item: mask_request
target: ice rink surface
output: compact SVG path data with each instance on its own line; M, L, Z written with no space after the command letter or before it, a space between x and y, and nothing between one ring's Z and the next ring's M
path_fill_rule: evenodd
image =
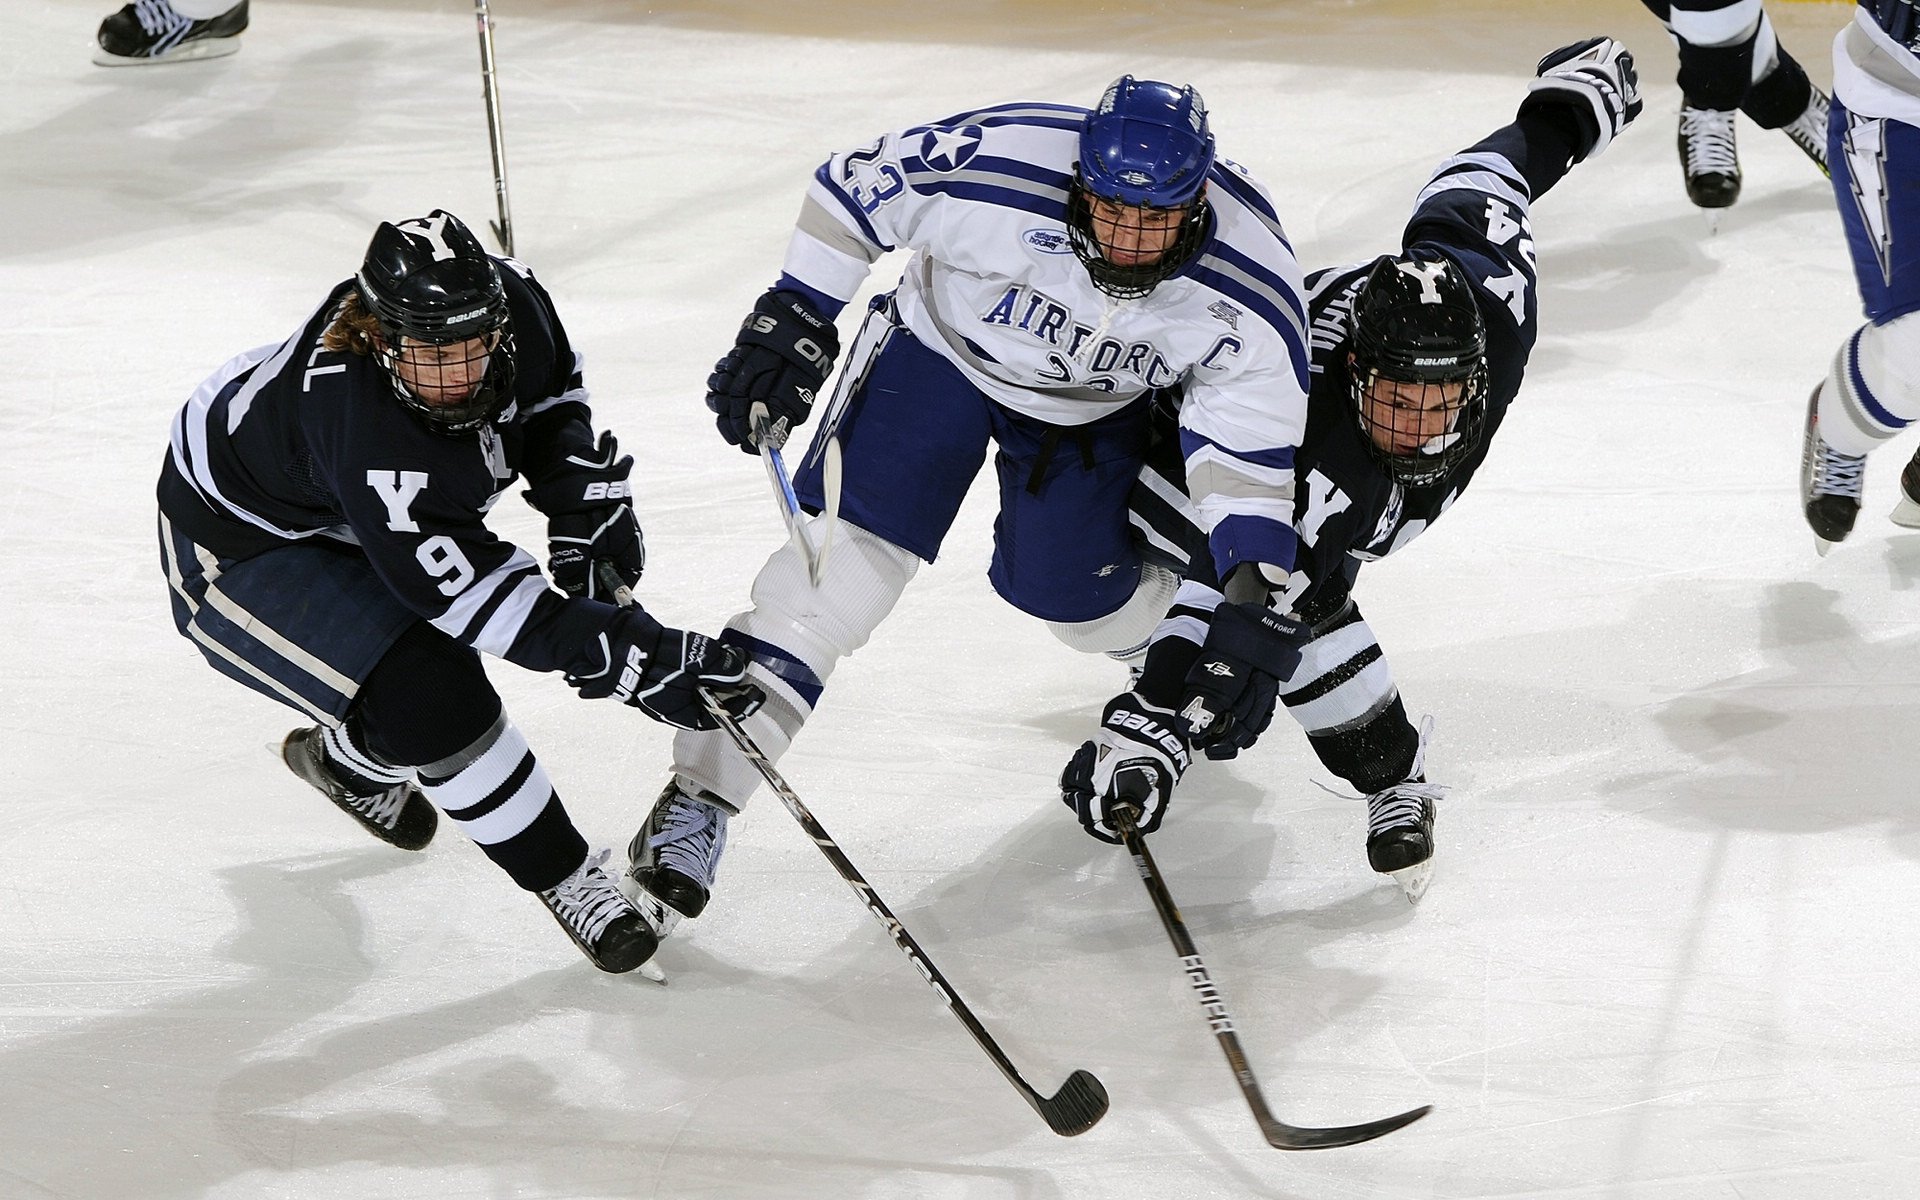
M652 555L643 597L665 620L710 630L736 610L781 533L757 463L719 444L698 396L740 315L775 274L808 175L829 150L983 103L1022 98L1089 103L1123 70L1198 83L1225 152L1261 175L1308 266L1390 250L1426 172L1509 117L1540 54L1590 31L1620 35L1642 59L1646 117L1535 207L1543 330L1523 394L1465 502L1404 554L1366 569L1357 592L1413 712L1437 717L1429 774L1448 785L1434 886L1416 909L1364 864L1364 806L1337 793L1285 717L1251 757L1194 770L1154 846L1278 1115L1297 1124L1345 1124L1432 1102L1427 1121L1365 1147L1289 1156L1264 1146L1126 857L1087 838L1058 804L1053 779L1122 678L997 601L985 581L992 497L977 490L948 544L866 651L846 663L785 772L1038 1087L1092 1069L1114 1097L1105 1123L1075 1141L1046 1131L769 796L737 820L714 906L660 952L670 986L595 973L540 908L455 835L412 857L372 843L267 755L295 718L214 675L170 626L150 503L169 418L197 381L237 350L281 339L358 260L375 222L448 206L480 228L493 204L471 8L454 0L260 1L238 57L163 69L106 72L86 60L103 4L14 0L0 42L0 441L7 459L0 499L0 1198L52 1198L1129 1198L1769 1200L1911 1198L1920 1166L1920 816L1913 731L1920 722L1920 540L1886 523L1905 442L1872 461L1860 529L1822 561L1796 509L1804 398L1859 312L1829 189L1784 137L1741 124L1746 193L1714 237L1681 192L1671 47L1638 4L1304 0L1258 4L497 3L517 250L549 287L586 361L597 414L639 456L638 503ZM496 663L497 683L590 838L621 847L663 784L669 738L637 714ZM1822 83L1842 4L1775 4L1782 40ZM543 548L536 515L512 499L497 516L523 546Z

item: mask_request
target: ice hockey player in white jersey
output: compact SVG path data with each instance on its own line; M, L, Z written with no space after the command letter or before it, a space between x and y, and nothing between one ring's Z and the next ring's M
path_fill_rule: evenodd
M1801 504L1822 555L1852 531L1861 501L1866 455L1920 419L1920 16L1911 0L1862 0L1834 43L1834 103L1828 141L1833 187L1867 321L1842 341L1828 374L1810 398L1803 440ZM1920 451L1900 475L1901 498L1891 518L1900 525L1920 529Z
M1184 382L1187 468L1219 572L1261 567L1284 580L1294 567L1293 452L1305 425L1306 354L1300 271L1267 195L1242 169L1218 157L1203 101L1193 88L1123 76L1092 109L1047 103L1007 103L904 129L831 156L814 175L778 282L760 298L710 380L708 400L725 440L755 453L757 426L777 441L806 419L839 351L834 319L886 251L910 251L899 285L866 314L795 484L805 507L820 510L823 447L836 438L845 460L837 540L817 589L793 546L777 551L755 579L751 608L730 621L722 639L746 650L769 699L747 730L772 758L784 752L819 701L837 662L866 643L923 561L932 561L991 445L1000 503L988 577L997 594L1082 652L1138 652L1178 587L1171 571L1146 564L1128 532L1127 499L1144 460L1150 390ZM630 848L635 895L663 927L706 906L731 817L758 788L759 775L724 735L691 732L675 737L674 777Z
M177 625L217 671L315 721L285 738L285 764L379 839L407 850L423 849L437 829L436 806L521 887L536 894L595 966L614 973L634 969L654 952L655 935L588 851L536 756L507 715L478 655L491 653L532 671L561 671L584 697L614 697L674 726L711 725L695 689L708 687L741 716L758 703L740 651L658 623L637 606L616 607L609 595L637 584L645 559L628 483L632 463L608 432L594 439L580 364L546 292L523 264L489 256L457 217L441 212L377 227L357 275L335 286L288 340L240 354L204 381L175 418L158 489L161 554ZM550 587L533 557L488 531L486 511L520 477L530 503L548 515Z
M1543 59L1514 120L1442 163L1419 195L1397 252L1361 264L1309 274L1312 380L1307 431L1296 456L1297 488L1291 516L1300 544L1293 571L1269 578L1272 594L1248 596L1235 575L1221 586L1204 554L1191 553L1193 565L1133 687L1107 703L1098 732L1075 753L1061 776L1062 799L1094 837L1116 841L1115 808L1136 807L1139 829L1156 829L1193 754L1230 759L1253 744L1282 701L1324 766L1367 797L1367 860L1416 899L1430 878L1437 786L1426 778L1427 727L1410 721L1381 649L1351 593L1361 566L1408 545L1456 501L1482 462L1518 390L1536 334L1536 287L1530 207L1575 164L1601 151L1641 110L1632 55L1612 39L1595 38L1560 49ZM1135 504L1157 547L1197 546L1197 529L1181 530L1179 462L1155 455Z

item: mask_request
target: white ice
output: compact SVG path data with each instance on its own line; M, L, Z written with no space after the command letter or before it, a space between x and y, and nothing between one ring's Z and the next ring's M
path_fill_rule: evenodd
M1344 1124L1431 1102L1426 1121L1365 1147L1287 1156L1264 1146L1127 859L1081 834L1052 783L1120 677L998 602L984 580L992 504L983 491L784 764L790 779L1039 1088L1089 1068L1113 1093L1106 1121L1075 1141L1052 1136L985 1060L783 811L765 795L735 825L716 903L660 953L670 986L595 973L538 907L456 836L410 857L369 841L268 756L294 717L213 674L172 628L154 546L151 490L171 413L201 377L238 349L279 339L356 263L375 222L447 205L480 227L493 207L472 11L458 0L259 1L239 56L173 68L106 72L86 60L106 0L13 0L0 21L0 616L0 1198L393 1197L1542 1198L1785 1200L1914 1196L1920 1163L1920 815L1912 731L1920 720L1920 540L1887 524L1905 443L1874 459L1856 535L1822 561L1795 505L1803 403L1859 311L1829 189L1783 136L1740 126L1747 192L1713 238L1680 189L1672 49L1637 3L1373 0L913 4L501 1L495 6L517 249L546 282L587 361L598 413L637 453L651 607L679 624L718 627L783 534L757 464L720 444L698 397L740 314L774 275L808 175L827 150L991 100L1087 101L1123 70L1198 82L1226 152L1265 177L1303 260L1332 264L1389 249L1428 169L1508 118L1540 54L1590 31L1621 35L1644 64L1646 117L1536 206L1543 334L1521 398L1471 493L1405 556L1367 568L1358 592L1412 710L1437 716L1430 772L1448 785L1435 883L1416 909L1364 864L1362 806L1338 795L1286 718L1250 758L1196 770L1153 844L1277 1113L1294 1124ZM492 674L590 837L621 847L663 783L669 738L629 709L580 703L560 681L499 666ZM1841 4L1774 4L1783 40L1823 82ZM498 514L524 546L541 545L533 513L512 500Z

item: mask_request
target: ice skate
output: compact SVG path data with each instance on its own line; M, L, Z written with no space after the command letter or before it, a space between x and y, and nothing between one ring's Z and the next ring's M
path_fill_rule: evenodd
M239 34L248 27L248 0L241 0L232 10L211 18L197 20L180 15L167 0L136 0L107 17L99 28L92 60L97 64L111 67L153 65L219 57L235 53L239 48Z
M725 846L727 823L732 811L708 792L687 789L677 778L670 782L629 847L630 865L621 885L658 936L663 938L684 918L698 917L707 904Z
M1367 854L1371 868L1391 877L1411 902L1419 901L1431 880L1435 802L1444 796L1446 788L1417 778L1393 786L1368 796L1368 827Z
M432 839L437 828L437 811L421 792L410 783L404 782L371 794L357 794L338 778L328 762L322 728L315 726L290 731L278 749L287 766L380 840L408 851L422 850Z
M1823 556L1851 533L1861 502L1865 456L1846 455L1833 450L1820 435L1818 428L1818 408L1821 389L1817 386L1810 397L1805 425L1801 482L1803 512L1815 536L1817 552ZM1915 473L1920 483L1920 475L1910 463L1901 476L1904 494L1909 473ZM1916 513L1915 523L1920 525L1920 513Z
M1827 135L1829 104L1828 96L1816 87L1812 90L1807 108L1793 121L1782 127L1782 131L1812 160L1824 176L1830 176L1827 160Z
M1920 449L1903 469L1900 478L1901 497L1889 518L1896 524L1908 528L1920 529Z
M600 971L623 973L642 966L657 949L658 937L640 913L601 868L611 852L604 850L589 856L573 874L554 887L535 894L586 956Z
M1737 157L1734 126L1735 113L1691 107L1683 102L1678 127L1677 146L1684 173L1687 192L1692 203L1702 210L1711 231L1716 230L1722 211L1736 203L1741 189L1741 174Z

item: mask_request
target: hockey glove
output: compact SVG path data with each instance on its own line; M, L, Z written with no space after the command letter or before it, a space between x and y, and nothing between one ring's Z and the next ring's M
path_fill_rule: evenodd
M1587 147L1574 161L1582 161L1603 151L1612 139L1637 117L1644 108L1639 94L1637 74L1631 53L1619 42L1607 37L1594 37L1553 51L1541 60L1520 111L1524 113L1534 106L1551 104L1570 106L1590 135Z
M1215 608L1202 651L1186 675L1178 716L1181 728L1191 745L1211 759L1230 759L1253 744L1271 723L1281 680L1291 678L1300 661L1302 645L1311 637L1310 627L1294 617L1254 603L1222 603Z
M645 542L634 512L628 479L633 463L631 456L618 456L617 442L611 433L603 433L590 455L572 455L526 493L529 502L548 515L549 573L555 585L568 595L616 602L610 592L613 578L630 590L638 583L645 566Z
M817 312L805 297L794 291L771 291L762 295L743 323L733 348L718 362L708 382L707 407L715 413L722 438L750 454L760 450L753 433L757 418L767 421L769 441L778 449L793 429L806 421L817 394L831 373L839 348L835 324Z
M1174 787L1191 761L1190 750L1171 711L1148 704L1134 692L1118 695L1105 707L1100 732L1076 751L1061 776L1062 799L1092 836L1115 845L1122 843L1111 815L1118 804L1129 804L1141 810L1134 823L1142 834L1158 829Z
M706 689L735 720L743 720L765 701L760 687L745 681L748 659L744 651L699 634L661 626L637 607L621 608L611 625L586 649L583 668L565 676L583 698L611 698L638 708L659 721L681 728L703 730L718 727L698 694Z

